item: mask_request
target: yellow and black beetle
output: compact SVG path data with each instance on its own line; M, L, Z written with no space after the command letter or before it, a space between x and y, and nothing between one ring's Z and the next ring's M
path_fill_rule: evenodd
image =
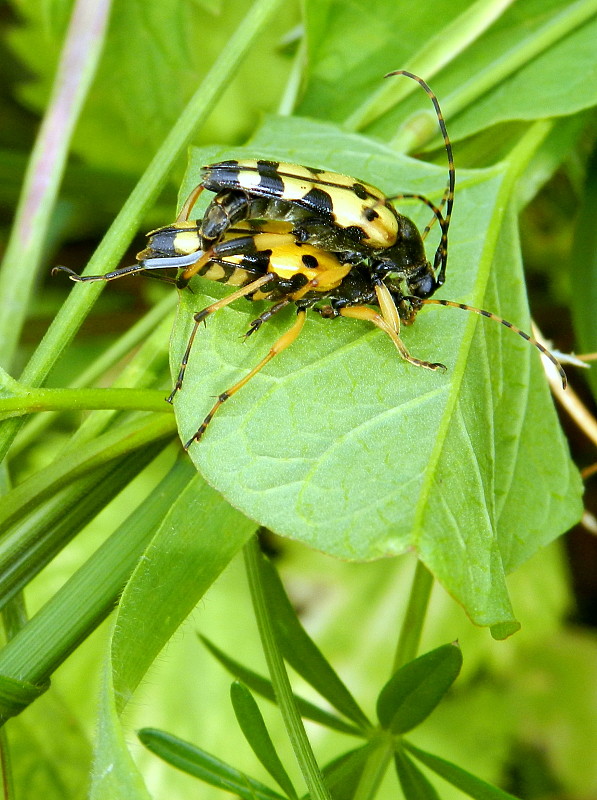
M197 275L238 288L194 315L194 324L172 392L167 399L171 403L183 384L185 371L199 325L210 315L241 297L275 303L251 323L247 336L292 302L298 310L293 326L275 342L265 357L243 378L221 394L186 447L201 438L218 408L266 365L273 357L288 347L300 334L309 307L326 319L341 316L369 321L390 336L401 356L412 364L433 370L445 369L443 364L423 361L410 355L400 337L401 321L409 325L423 304L436 304L469 310L499 322L532 343L556 365L566 386L566 376L559 362L540 344L516 326L490 312L447 300L429 298L445 279L449 227L454 197L455 173L450 142L437 99L425 82L411 73L399 71L419 82L434 102L449 161L449 182L439 207L421 195L398 195L418 198L431 208L442 232L432 266L425 256L424 241L432 223L420 234L413 222L396 212L389 199L373 186L343 175L300 166L267 161L227 161L205 167L202 182L190 193L175 223L150 232L147 247L137 255L137 264L102 275L82 277L62 266L74 281L112 280L127 274L177 268L179 275L172 281L182 288ZM201 220L187 219L198 197L205 188L217 192Z
M343 261L358 264L366 262L371 272L382 278L389 273L401 277L403 296L430 297L444 283L447 263L448 234L454 195L455 175L451 144L437 98L425 81L412 73L401 70L388 75L404 75L418 82L433 101L448 157L449 177L445 195L439 207L420 194L400 194L389 197L372 185L349 176L312 167L266 160L228 160L203 167L201 181L188 196L177 219L179 225L187 224L195 203L205 189L215 193L202 218L195 223L198 250L206 251L220 240L226 230L241 220L261 219L289 222L296 240L338 254ZM423 241L432 223L421 233L411 220L397 211L391 201L404 198L417 198L430 207L441 228L441 238L432 264L427 260ZM160 252L166 243L167 233L175 231L170 227L151 233L148 249ZM180 286L186 279L186 272L180 277ZM446 216L440 211L445 201Z

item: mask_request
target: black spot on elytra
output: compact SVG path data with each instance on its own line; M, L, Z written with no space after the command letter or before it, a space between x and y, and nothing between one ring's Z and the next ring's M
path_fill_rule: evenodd
M319 263L316 257L311 254L304 254L301 258L304 265L308 268L314 269L318 267Z
M368 221L372 221L380 216L376 210L375 209L368 207L366 208L365 208L363 212L364 216Z
M335 223L335 217L333 211L333 204L331 196L325 191L317 187L313 187L300 201L300 205L304 206L326 220L331 223Z
M367 199L369 195L367 191L363 185L359 183L355 183L351 188L354 193L358 198L363 200Z

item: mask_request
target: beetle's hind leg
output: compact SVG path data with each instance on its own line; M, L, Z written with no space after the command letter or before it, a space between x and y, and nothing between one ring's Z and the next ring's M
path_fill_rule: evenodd
M349 306L339 310L340 315L347 317L370 321L390 337L404 360L414 365L434 371L439 370L447 370L444 364L424 361L410 355L400 336L400 316L393 297L388 288L380 279L374 286L381 315L368 306Z
M213 417L222 404L249 382L265 365L277 355L291 345L298 337L303 327L307 312L303 309L298 309L296 320L290 329L279 338L270 349L267 355L245 376L230 388L218 396L216 402L211 409L196 432L184 446L186 451L193 442L201 439Z
M251 294L269 282L275 279L275 275L271 273L264 275L229 295L213 303L202 310L193 315L194 325L189 338L181 363L177 379L171 393L165 401L172 403L175 396L182 386L188 362L196 334L201 323L211 314L223 308L232 302L240 298Z

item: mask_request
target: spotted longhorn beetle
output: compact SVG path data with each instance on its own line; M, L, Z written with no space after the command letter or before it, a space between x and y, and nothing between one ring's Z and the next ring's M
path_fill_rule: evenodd
M434 103L448 158L449 178L441 203L436 205L422 195L405 194L387 197L373 186L345 175L302 166L262 160L229 160L204 167L202 179L187 198L175 223L150 232L147 247L137 255L137 263L103 275L81 276L62 266L74 281L112 280L127 274L174 268L180 271L174 282L182 289L196 275L239 288L194 315L194 324L169 402L183 386L184 375L199 325L211 314L241 297L275 303L252 322L246 337L292 302L297 306L297 318L291 328L276 341L267 354L249 373L220 396L185 448L201 438L218 408L299 336L309 307L326 319L341 316L369 321L389 335L404 360L431 370L446 370L443 364L424 361L411 356L400 337L400 323L410 324L423 304L436 304L471 311L499 322L532 343L556 365L565 387L566 375L556 358L542 345L519 328L488 311L447 300L430 298L445 281L448 250L448 234L454 198L455 174L452 150L439 102L425 80L401 69L388 75L404 75L418 82ZM434 216L421 235L413 221L398 213L390 201L404 198L417 198L431 208ZM425 256L424 240L436 219L442 231L432 265ZM188 220L199 195L206 189L216 193L200 220Z

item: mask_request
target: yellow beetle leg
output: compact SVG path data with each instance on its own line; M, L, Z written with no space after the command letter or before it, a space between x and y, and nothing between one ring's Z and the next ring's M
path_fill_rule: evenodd
M198 184L191 192L185 201L176 219L176 222L183 222L187 220L193 207L197 201L204 188L203 184Z
M200 440L213 417L221 405L244 386L250 380L273 358L292 344L298 337L303 327L306 316L306 310L299 310L297 313L297 318L293 326L276 341L268 353L248 374L226 391L219 395L216 402L196 432L185 445L185 450L189 448L192 443Z
M367 306L353 306L340 309L339 312L341 316L369 321L384 332L391 338L403 359L416 366L419 366L431 370L446 370L445 364L437 363L433 363L421 360L411 356L395 329L391 325L387 323L385 319L372 309Z
M186 349L182 359L178 375L173 390L166 400L167 402L172 403L175 395L180 389L182 385L188 361L197 331L201 322L205 320L207 316L219 310L237 299L252 293L268 282L276 277L272 274L266 274L229 295L213 303L194 315L194 325L190 335Z

